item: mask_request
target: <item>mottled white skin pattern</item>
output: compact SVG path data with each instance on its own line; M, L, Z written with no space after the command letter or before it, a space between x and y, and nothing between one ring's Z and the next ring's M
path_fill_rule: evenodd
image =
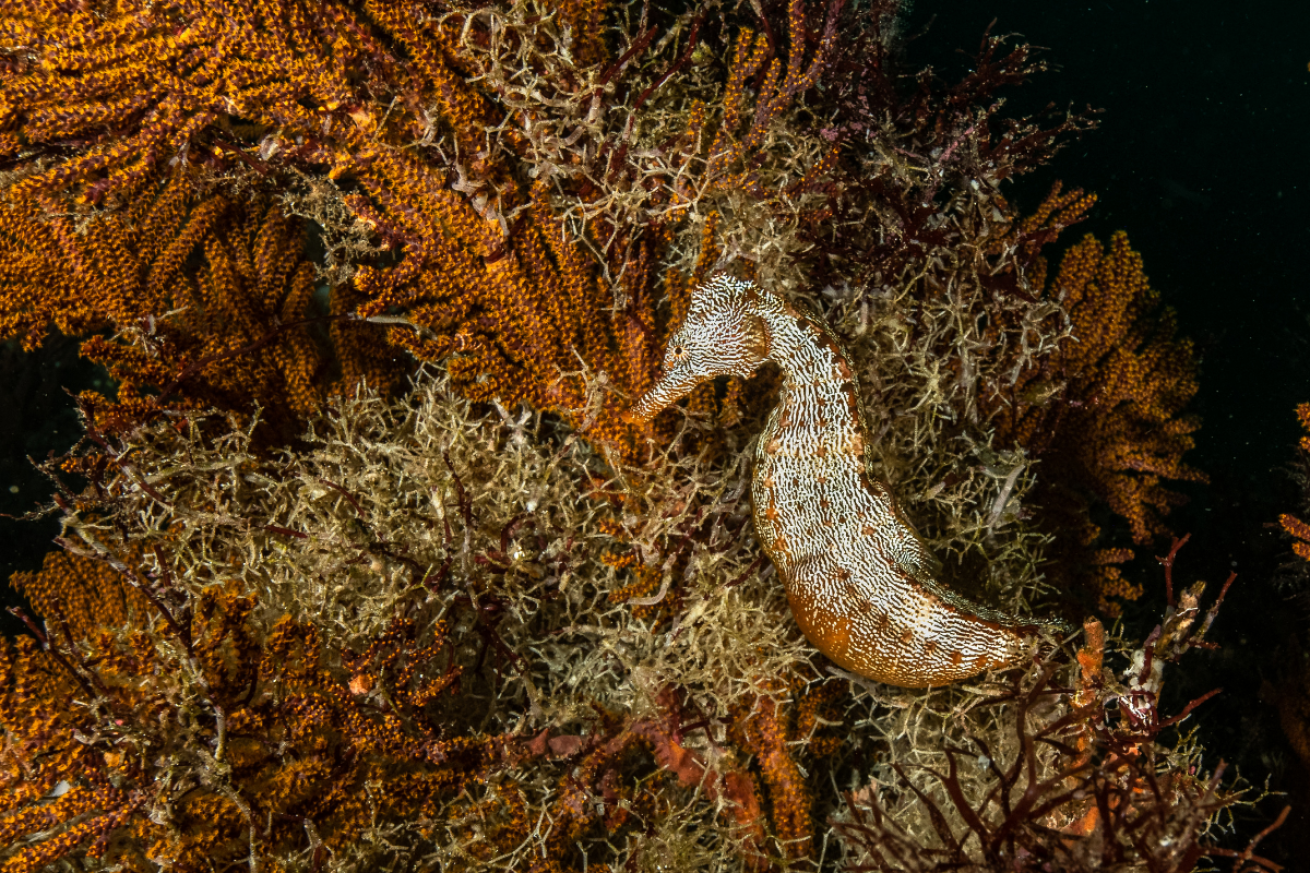
M869 474L868 445L856 376L844 350L828 328L757 285L719 275L694 291L686 321L670 340L662 378L629 412L633 420L646 420L702 382L719 375L747 376L767 360L779 364L784 378L778 406L770 416L757 446L752 493L757 536L785 582L794 617L807 637L836 664L875 680L905 687L941 685L1012 663L1023 655L1037 628L971 603L943 588L935 579L935 561L898 510L889 490Z

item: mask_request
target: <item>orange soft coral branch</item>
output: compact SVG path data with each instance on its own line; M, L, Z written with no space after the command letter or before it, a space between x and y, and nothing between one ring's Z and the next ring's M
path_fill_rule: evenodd
M1056 181L1043 201L1033 213L1016 221L1006 234L990 247L992 251L999 251L1003 245L1017 243L1021 248L1027 260L1057 238L1060 232L1070 226L1083 220L1096 202L1096 195L1077 188L1064 191L1062 182ZM1040 281L1034 276L1034 282L1040 286Z
M1302 403L1297 406L1296 414L1303 429L1310 433L1310 403ZM1310 452L1310 435L1306 435L1301 438L1299 445L1305 451Z
M1055 526L1066 531L1058 560L1065 567L1080 567L1102 610L1113 615L1118 609L1108 598L1136 599L1141 590L1127 582L1113 565L1131 557L1129 549L1091 549L1099 530L1087 521L1088 499L1099 499L1128 523L1134 543L1144 544L1169 532L1163 517L1185 498L1165 485L1167 481L1205 482L1207 477L1183 461L1200 421L1183 411L1197 390L1196 361L1191 340L1176 338L1176 319L1171 309L1162 308L1143 271L1141 255L1131 249L1126 234L1116 233L1106 248L1089 235L1068 251L1050 284L1048 294L1061 302L1069 314L1071 334L1048 359L1019 373L1007 397L995 399L997 435L1022 446L1041 459L1047 473L1039 485L1039 500ZM1058 198L1043 207L1043 223L1066 209L1082 210L1086 204L1079 198ZM1026 232L1034 233L1041 223L1023 222Z
M55 835L20 849L5 864L6 873L35 873L63 857L75 848L91 840L91 845L87 851L88 857L98 858L103 855L110 835L135 814L146 798L141 792L123 792L106 787L94 791L94 807L103 811L74 822L66 820L60 823L66 825Z
M1310 561L1310 525L1296 517L1289 514L1280 514L1279 522L1284 531L1293 537L1292 548L1295 554L1307 561ZM1310 432L1310 404L1304 403L1298 405L1296 412L1299 422L1305 431ZM1303 452L1310 453L1310 435L1301 437L1300 446Z
M116 571L103 562L86 560L63 552L51 552L45 558L43 568L37 572L19 572L10 577L9 584L26 598L39 615L56 616L67 625L73 637L79 640L90 639L103 627L138 625L151 614L149 602Z
M349 681L332 667L317 632L286 617L265 633L253 620L258 602L233 586L208 589L179 608L165 573L150 581L132 557L107 561L56 553L41 572L18 579L37 608L67 617L43 632L45 649L29 636L0 648L0 723L8 740L0 766L0 845L37 837L10 860L10 868L24 870L84 853L94 857L118 844L113 834L131 828L134 844L179 860L179 870L200 870L192 859L262 862L303 845L305 817L319 822L326 847L341 851L380 815L410 818L441 798L451 800L462 788L515 760L510 738L452 734L432 723L426 705L458 681L458 668L425 679L428 664L449 648L446 624L438 622L423 642L411 622L399 619L358 657L346 657L353 674ZM177 758L215 762L204 785L178 794L169 767ZM105 609L92 613L85 602L89 585L105 589ZM362 786L384 778L396 789L369 800ZM63 706L68 699L95 700L95 706ZM385 708L371 702L373 689L385 695ZM61 782L66 790L56 799L49 795ZM190 701L184 712L176 705L180 695ZM155 623L166 608L169 622Z
M1310 561L1310 525L1289 514L1282 514L1279 518L1280 524L1285 531L1296 538L1292 545L1294 552L1305 560Z
M484 124L479 123L488 117L489 106L484 99L465 83L465 77L452 68L450 48L439 30L431 26L418 26L414 22L424 20L413 15L413 11L399 4L370 0L364 5L369 14L399 39L425 80L427 88L436 98L443 117L450 120L456 141L463 152L471 156L481 151Z
M403 197L392 197L382 188L373 189L378 223L404 235L408 249L399 268L361 268L355 286L371 300L359 311L371 318L394 306L407 307L413 328L393 327L390 338L423 358L453 354L448 367L458 386L473 399L497 398L505 404L525 403L573 416L591 438L632 452L638 429L621 421L620 412L653 375L663 342L656 313L658 305L648 267L657 250L640 234L626 249L632 259L624 268L628 290L626 306L607 318L603 313L613 305L613 295L596 279L594 267L547 205L547 191L540 185L529 191L514 234L506 238L500 225L479 214L470 203L396 162L379 162L393 179L407 182ZM587 381L603 371L620 393L601 398L599 410L583 415L591 401Z
M76 335L113 328L115 336L95 336L83 343L83 355L106 366L121 383L116 403L92 394L85 397L96 424L124 426L156 412L174 395L249 413L258 404L270 433L289 440L334 384L325 378L327 358L307 327L316 317L314 269L303 252L305 227L263 197L240 202L218 195L196 197L190 178L178 173L154 195L139 194L131 207L77 229L69 216L45 215L35 203L20 201L0 210L0 335L20 338L28 348L40 343L49 328ZM348 374L386 385L396 369L370 359L368 346L338 344L335 357ZM382 332L374 330L373 347L381 346Z
M22 148L62 152L75 143L72 158L27 167L11 193L53 214L94 204L134 210L154 199L152 183L167 165L265 190L284 188L287 167L354 186L339 204L399 257L343 266L354 272L353 288L333 288L332 316L346 317L350 298L362 319L390 321L389 340L421 359L448 359L457 384L470 398L526 403L567 416L591 438L631 457L657 429L623 422L619 412L650 383L666 339L664 301L686 291L656 267L668 254L679 209L623 207L632 224L589 201L631 194L644 204L684 200L707 183L758 191L751 164L776 120L817 79L835 40L836 1L818 34L807 29L801 0L789 2L785 61L768 36L742 32L707 167L697 149L709 114L705 101L692 101L687 138L652 175L631 162L631 130L586 143L581 164L555 151L560 134L546 110L515 109L486 52L493 43L524 54L555 105L573 105L589 94L593 112L600 111L588 77L647 76L635 60L648 50L654 29L635 39L624 62L611 67L600 32L608 2L583 0L554 3L548 28L492 34L482 16L452 12L442 18L420 3L313 4L298 0L151 4L131 0L95 17L66 13L54 3L34 2L0 30L30 48L0 85L0 105L23 108L4 117ZM222 268L223 250L203 241L220 232L222 203L202 197L191 209L173 249L154 253L149 302L114 309L102 298L65 318L79 333L107 326L123 332L145 313L162 318L164 289L196 246L216 265L209 279L240 329L221 351L234 352L259 339L250 322L289 321L289 305L269 312L268 294L241 287L241 270ZM284 387L293 420L313 405L322 367L310 366L313 348L306 331L296 331L226 385L185 386L188 397L247 408L256 400L277 418L274 396ZM386 383L402 361L369 344L359 325L331 324L344 376ZM49 315L0 302L9 335L38 336ZM602 246L596 251L556 211L559 194L574 194ZM151 414L150 396L129 385L110 422ZM668 71L681 70L696 44L694 34L680 47L675 32ZM100 349L128 377L144 362ZM547 133L504 125L505 109ZM802 182L812 188L833 164L826 158ZM561 52L568 68L536 70ZM748 100L747 83L758 72L763 90ZM209 348L186 357L182 366L221 350ZM314 292L302 282L291 299L298 302ZM173 344L164 356L181 357L193 351ZM556 170L540 174L543 159Z
M725 93L721 123L711 147L707 174L717 188L726 189L745 187L750 190L755 184L749 158L763 145L774 122L798 95L815 84L832 49L836 35L835 25L843 0L837 0L830 5L817 47L806 60L806 30L803 0L790 0L788 7L789 50L786 62L777 56L767 33L757 34L745 27L737 38ZM762 70L763 77L755 95L755 111L744 131L739 131L746 108L746 84ZM734 174L730 169L739 165L744 166Z
M1162 486L1159 480L1205 481L1207 477L1182 462L1182 454L1194 446L1191 434L1200 426L1195 418L1180 415L1197 390L1195 358L1190 340L1176 339L1176 319L1171 310L1156 313L1160 298L1147 284L1140 256L1129 247L1126 234L1116 233L1107 251L1089 237L1069 252L1054 283L1070 311L1076 343L1065 344L1055 367L1069 385L1064 398L1085 404L1065 416L1079 420L1077 446L1084 465L1098 489L1130 523L1135 543L1168 532L1159 516L1148 507L1168 507L1182 499Z
M55 4L32 4L28 12L5 22L6 45L27 45L38 61L0 84L0 99L23 107L29 123L19 127L19 136L30 145L91 139L91 145L74 158L29 176L17 185L18 196L72 186L84 202L126 195L167 161L195 144L222 159L224 148L203 133L220 118L230 114L276 128L322 129L322 117L336 114L345 119L354 93L344 71L363 67L371 45L359 38L365 31L353 17L343 20L341 7L309 9L309 4L259 3L254 9L221 0L201 7L183 4L170 8L131 2L104 16L62 12ZM103 136L116 128L119 136Z
M735 726L741 737L742 744L754 754L770 796L775 831L789 858L801 858L810 855L813 838L813 825L810 812L811 798L805 779L789 748L785 714L779 712L777 703L771 697L760 697L751 711L739 717Z

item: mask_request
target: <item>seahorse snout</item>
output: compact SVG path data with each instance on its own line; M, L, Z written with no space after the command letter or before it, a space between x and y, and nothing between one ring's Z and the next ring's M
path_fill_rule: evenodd
M629 423L640 424L647 422L662 410L686 395L706 378L687 364L675 364L628 410L622 415Z

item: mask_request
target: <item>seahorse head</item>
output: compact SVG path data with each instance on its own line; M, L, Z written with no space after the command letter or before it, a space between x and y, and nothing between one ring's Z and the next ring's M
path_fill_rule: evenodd
M656 384L626 413L630 421L646 422L664 408L680 399L702 382L723 375L748 376L768 358L768 333L760 313L759 301L763 292L754 283L719 274L693 290L688 311L683 323L670 339L665 353L662 374Z

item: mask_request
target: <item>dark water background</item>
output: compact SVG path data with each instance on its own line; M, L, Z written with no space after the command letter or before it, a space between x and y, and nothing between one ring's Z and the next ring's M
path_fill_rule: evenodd
M909 14L909 64L933 63L949 81L964 73L987 25L1044 47L1055 69L1009 95L1009 113L1023 115L1047 105L1101 108L1101 127L1062 152L1051 166L1016 183L1008 193L1024 211L1035 206L1055 179L1099 193L1092 219L1066 233L1065 245L1090 231L1105 241L1114 230L1127 230L1154 286L1178 310L1182 333L1196 339L1202 359L1201 390L1192 407L1205 418L1191 462L1211 475L1211 485L1187 488L1193 502L1172 516L1176 531L1193 535L1177 566L1179 583L1206 578L1214 591L1232 569L1240 574L1213 633L1223 652L1194 654L1170 674L1166 710L1219 685L1226 691L1203 706L1190 724L1199 725L1209 767L1223 757L1250 781L1290 792L1239 815L1238 830L1253 834L1289 800L1294 816L1262 848L1294 870L1310 868L1310 833L1305 774L1282 736L1266 685L1297 664L1290 640L1310 626L1310 611L1285 582L1288 542L1272 525L1279 513L1298 509L1298 494L1288 475L1299 433L1293 407L1310 399L1310 296L1305 267L1310 252L1310 3L1282 0L1240 4L1169 0L1057 3L1028 0L919 0ZM64 340L31 357L0 346L0 512L23 512L49 493L23 458L65 448L76 435L76 418L65 390L93 387L99 377ZM57 527L0 519L0 577L39 566ZM1148 592L1126 620L1144 636L1164 608L1161 575L1147 556L1132 570ZM16 632L18 622L0 613L0 630Z

